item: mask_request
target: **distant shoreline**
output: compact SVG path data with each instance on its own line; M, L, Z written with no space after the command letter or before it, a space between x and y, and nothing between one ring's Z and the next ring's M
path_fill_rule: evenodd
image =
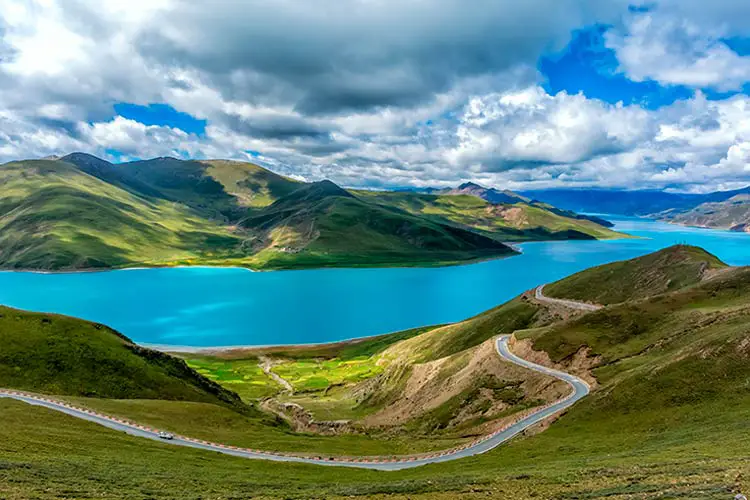
M320 347L327 347L332 348L355 344L388 336L401 332L406 330L398 330L391 332L361 337L355 337L347 339L327 342L284 344L252 345L212 346L185 346L164 344L136 343L139 346L158 351L168 353L202 354L209 355L212 353L227 353L235 351L239 353L251 353L257 351L266 351L279 349L292 350L301 350ZM445 325L434 325L438 328Z
M207 264L185 265L166 265L100 268L65 269L61 270L17 269L0 268L0 273L29 273L46 275L67 274L100 273L123 271L163 269L238 269L256 273L284 271L308 271L330 269L395 269L451 267L474 264L494 260L508 258L523 254L522 249L517 246L521 243L502 242L513 251L509 254L492 255L485 257L481 257L459 261L436 261L432 263L426 263L422 262L413 264L406 263L395 265L384 264L380 265L355 265L283 268L255 269L249 267L233 265L213 265ZM522 243L533 243L531 241Z
M8 269L4 268L0 269L0 273L28 273L48 275L63 274L103 273L121 271L145 270L160 269L176 269L180 268L189 269L240 269L252 272L265 272L263 271L241 266L229 266L219 265L215 266L203 264L199 265L155 266L114 267L112 268L87 268L72 270L50 270L28 269Z

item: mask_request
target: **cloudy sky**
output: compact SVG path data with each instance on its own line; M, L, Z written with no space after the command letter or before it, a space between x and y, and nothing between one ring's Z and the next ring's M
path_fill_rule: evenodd
M0 162L83 150L117 162L159 156L244 159L266 165L279 172L311 180L327 178L348 186L447 186L468 180L510 189L587 186L705 191L750 185L750 3L745 0L659 0L645 4L610 0L243 0L0 0Z

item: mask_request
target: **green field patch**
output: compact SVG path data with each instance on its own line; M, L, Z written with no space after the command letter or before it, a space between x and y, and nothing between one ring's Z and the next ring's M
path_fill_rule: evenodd
M185 359L189 366L208 378L239 394L245 402L271 396L279 392L281 387L263 372L256 358L230 361L207 357L193 357Z
M382 367L377 365L375 358L364 356L346 360L336 359L314 359L289 361L276 365L272 368L273 372L290 382L294 388L296 392L312 392L325 390L332 386L343 384L356 383L374 376L382 372Z

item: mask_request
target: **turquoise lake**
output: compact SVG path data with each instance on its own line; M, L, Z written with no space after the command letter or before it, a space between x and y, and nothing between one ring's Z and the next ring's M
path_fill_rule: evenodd
M638 239L529 243L521 245L523 255L505 259L460 266L439 268L339 269L300 271L254 272L241 269L194 268L130 270L91 273L45 274L22 272L0 272L0 303L29 310L62 313L107 324L140 343L179 346L271 345L328 342L385 333L420 326L461 320L493 307L539 284L550 282L591 266L634 257L678 243L701 246L732 265L750 265L750 234L682 227L640 219L609 217L616 225L615 229L642 237Z

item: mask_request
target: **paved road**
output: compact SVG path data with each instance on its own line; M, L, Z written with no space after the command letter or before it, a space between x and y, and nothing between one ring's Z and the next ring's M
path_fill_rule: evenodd
M509 336L502 336L496 340L496 348L499 355L506 360L532 370L549 375L564 381L572 387L573 391L564 398L537 410L509 426L481 439L457 449L420 456L405 457L390 459L375 459L315 458L280 454L217 444L176 435L173 440L163 440L158 437L159 430L100 414L41 396L0 388L0 397L11 398L57 411L135 436L146 438L169 444L208 450L245 458L335 466L342 466L389 471L411 468L433 463L445 462L484 453L500 445L528 428L569 407L589 393L589 387L587 383L575 376L530 362L519 357L510 352L508 345Z
M535 291L535 297L538 301L565 306L574 309L586 311L595 311L600 309L604 306L570 300L553 298L545 296L543 293L544 285L539 285Z

